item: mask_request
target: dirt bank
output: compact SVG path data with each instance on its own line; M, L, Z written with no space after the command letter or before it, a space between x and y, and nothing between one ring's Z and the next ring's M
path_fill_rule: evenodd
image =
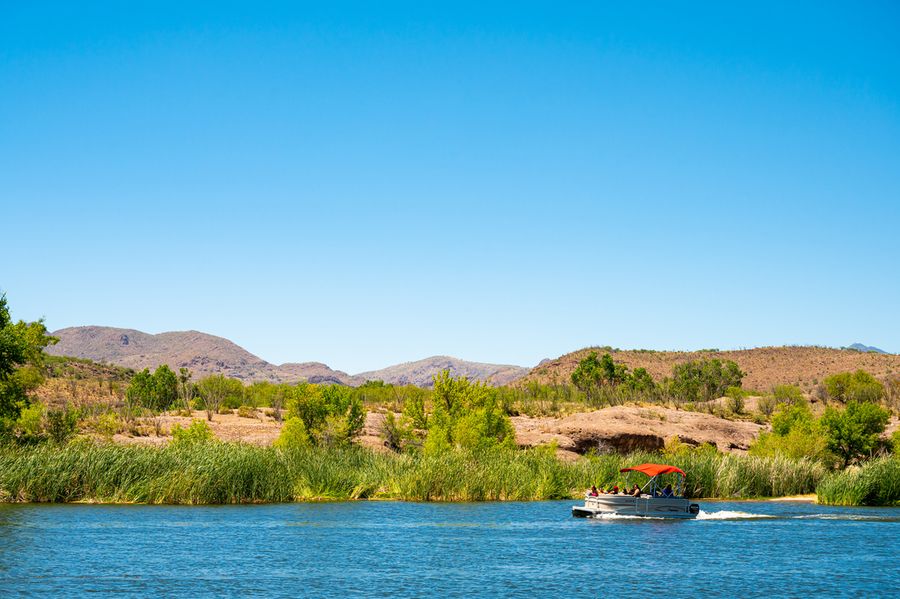
M657 407L618 406L559 418L533 418L521 416L511 418L519 446L530 447L556 442L562 455L582 454L592 449L603 451L657 450L662 448L668 438L677 435L682 442L691 445L709 443L724 451L745 451L763 427L750 422L725 420L712 415ZM208 424L216 436L223 441L239 441L263 446L270 445L279 435L281 423L262 411L256 411L252 418L229 414L216 414ZM174 425L188 426L193 418L206 420L206 412L196 411L191 416L164 415L155 420L147 419L127 433L115 435L114 440L123 443L160 444L169 440ZM358 443L371 448L384 448L381 431L384 414L369 411Z

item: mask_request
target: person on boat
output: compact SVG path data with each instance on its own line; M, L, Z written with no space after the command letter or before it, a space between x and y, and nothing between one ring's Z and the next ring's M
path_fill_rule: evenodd
M595 497L599 495L597 488L597 487L592 485L589 495Z
M639 497L641 495L641 491L640 487L636 484L635 483L632 489L629 494L635 497Z
M663 490L662 493L662 497L666 497L666 498L674 496L674 492L672 488L671 484L667 484Z
M612 489L610 491L611 494L618 494L619 492L619 487L618 485L614 485Z

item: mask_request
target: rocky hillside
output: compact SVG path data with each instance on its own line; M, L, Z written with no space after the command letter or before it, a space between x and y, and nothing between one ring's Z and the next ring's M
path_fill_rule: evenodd
M247 382L255 381L294 382L305 380L317 383L334 383L355 386L370 380L382 380L388 383L430 386L434 375L447 368L455 376L466 376L473 380L489 381L497 385L506 384L526 375L530 369L516 366L470 362L445 356L437 356L355 375L340 371L318 362L271 364L226 339L195 331L148 334L137 330L94 326L61 329L52 334L61 340L46 350L52 355L84 358L134 369L155 368L161 364L167 364L175 370L182 367L189 368L196 378L212 374L221 374Z
M448 370L453 377L466 377L472 380L489 381L495 385L506 385L528 375L529 369L517 366L470 362L447 356L435 356L421 360L392 366L379 370L361 373L356 378L364 380L382 380L387 383L402 385L408 384L424 387L432 387L432 376L444 370Z
M61 329L52 333L61 341L47 349L47 353L90 359L99 362L105 362L139 370L146 368L155 368L161 364L167 364L175 370L182 367L188 367L196 378L216 373L246 381L261 380L281 380L277 368L226 339L195 331L169 332L153 335L136 330L94 326Z
M809 392L827 376L839 372L863 369L878 377L900 373L900 355L806 346L786 346L729 351L709 351L687 352L637 350L611 350L607 348L586 348L543 363L534 369L523 381L534 380L543 382L568 381L578 362L592 351L602 353L608 351L615 361L623 363L631 369L643 366L658 380L671 374L673 365L691 360L710 359L734 360L746 374L743 383L744 388L766 391L779 384L795 384Z

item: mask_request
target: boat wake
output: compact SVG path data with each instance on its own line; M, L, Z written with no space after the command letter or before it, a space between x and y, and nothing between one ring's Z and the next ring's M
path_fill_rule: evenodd
M725 510L713 512L706 512L701 509L695 520L733 520L756 519L763 519L774 518L774 516L766 514L757 514L746 512Z
M725 510L713 512L704 512L702 509L695 520L741 520L756 519L779 520L833 520L867 522L893 522L900 521L900 518L873 514L843 513L822 513L793 515L789 514L758 514L746 512Z

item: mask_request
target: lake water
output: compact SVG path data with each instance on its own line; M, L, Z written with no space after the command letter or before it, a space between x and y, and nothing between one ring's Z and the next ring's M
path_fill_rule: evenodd
M701 517L694 521L618 519L600 520L573 519L569 512L572 501L519 503L435 504L392 502L196 507L68 505L0 505L0 595L47 594L70 596L89 594L207 596L421 597L470 596L509 597L633 596L639 592L668 597L733 596L900 596L900 508L847 509L792 502L701 502Z

